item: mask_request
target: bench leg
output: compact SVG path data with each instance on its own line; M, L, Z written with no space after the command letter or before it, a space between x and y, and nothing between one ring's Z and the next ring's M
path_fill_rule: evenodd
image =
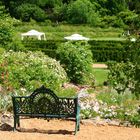
M20 117L18 115L17 122L19 128L20 126Z
M75 136L77 132L78 131L80 130L80 118L78 117L76 118L75 129Z
M78 117L78 119L77 130L80 131L80 117Z
M17 124L16 116L14 116L14 126L13 131L17 130L16 129L16 122Z

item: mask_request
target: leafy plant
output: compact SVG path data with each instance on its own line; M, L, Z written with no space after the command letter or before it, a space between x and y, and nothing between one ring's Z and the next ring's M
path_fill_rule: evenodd
M35 53L29 52L26 53L22 52L16 52L10 51L3 53L0 57L0 66L1 64L0 71L0 83L2 86L4 88L9 92L16 90L19 90L20 88L24 88L28 91L32 91L43 84L48 87L55 90L59 89L61 86L66 80L66 74L64 70L57 61L46 56L43 53L39 52L33 52Z
M88 50L89 46L86 42L65 42L67 43L63 43L58 49L57 52L59 56L61 64L63 65L71 81L77 84L94 84L94 80L92 64L92 54L90 50L89 49Z
M20 17L22 21L26 21L27 22L31 20L31 18L35 19L37 21L45 21L46 16L45 13L41 8L34 4L33 4L26 3L22 4L16 8L17 14L19 19Z
M113 87L119 94L124 93L127 89L133 93L134 93L135 85L136 83L134 79L135 71L135 67L132 62L126 61L128 62L123 63L125 62L118 63L114 62L108 62L109 73L108 74L108 79L110 83Z
M67 13L68 17L68 21L71 23L77 24L84 23L91 23L91 25L93 21L94 23L92 24L94 25L98 25L96 24L100 22L98 21L100 21L98 17L100 16L98 15L100 14L96 13L96 8L94 4L93 4L88 0L79 0L75 1L69 4L68 7ZM92 20L94 19L94 21Z
M4 19L0 17L0 45L1 47L6 46L6 47L10 45L12 41L13 29L14 29L13 26L13 22L11 18L7 17L4 18L6 19Z
M140 119L139 115L136 115L132 117L130 123L131 121L131 124L137 127L140 127Z

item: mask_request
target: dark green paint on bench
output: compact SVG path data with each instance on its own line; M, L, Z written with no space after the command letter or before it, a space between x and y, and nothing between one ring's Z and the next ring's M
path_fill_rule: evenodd
M80 122L80 107L78 104L78 97L70 98L63 98L56 96L56 94L51 90L43 86L34 91L30 96L13 96L12 99L13 103L14 121L14 130L16 130L16 126L20 127L20 116L36 117L48 119L53 118L75 118L75 135L78 130L79 132Z

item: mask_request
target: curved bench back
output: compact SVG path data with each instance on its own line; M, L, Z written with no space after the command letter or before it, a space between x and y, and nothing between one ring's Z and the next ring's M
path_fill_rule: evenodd
M31 103L31 113L34 114L49 114L54 115L59 113L59 99L52 90L49 89L43 86L42 87L37 89L30 95Z

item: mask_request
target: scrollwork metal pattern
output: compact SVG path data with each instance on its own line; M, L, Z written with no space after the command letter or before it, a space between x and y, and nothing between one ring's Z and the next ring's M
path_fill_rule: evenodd
M20 97L22 98L16 98L15 102L16 104L16 112L19 114L26 114L31 113L31 109L29 105L30 105L30 98L24 98Z
M16 112L19 114L36 114L53 115L57 115L61 117L62 115L65 116L70 116L74 117L76 114L76 104L75 99L71 98L60 98L56 96L54 92L49 89L42 86L42 87L37 89L29 96L25 98L23 97L15 98L16 100Z
M53 114L58 114L58 111L59 99L54 93L54 92L49 89L48 89L43 86L42 87L35 90L30 96L31 100L31 104L32 114L50 114L55 115Z
M75 107L76 109L75 103L73 99L67 99L63 98L65 99L60 99L60 114L66 115L70 116L68 115L75 116L76 114L76 112Z

